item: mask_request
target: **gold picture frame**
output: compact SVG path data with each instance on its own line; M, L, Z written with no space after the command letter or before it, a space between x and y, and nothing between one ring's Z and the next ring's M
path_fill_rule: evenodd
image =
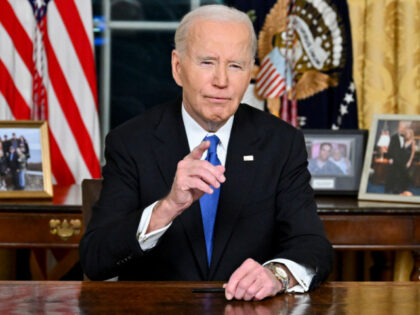
M397 202L420 203L420 116L406 115L380 115L376 114L373 118L367 146L359 191L358 198L362 200L390 201Z
M0 121L0 199L41 198L52 198L53 194L50 153L48 131L48 126L46 121L16 120L18 121Z

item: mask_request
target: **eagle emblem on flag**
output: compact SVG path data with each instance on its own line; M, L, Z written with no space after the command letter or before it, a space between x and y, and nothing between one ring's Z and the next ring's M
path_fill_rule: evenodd
M284 90L279 95L276 85L281 80L288 83L289 91L292 87L293 81L293 97L298 100L307 98L338 84L341 71L345 63L345 55L343 51L346 46L345 30L339 16L331 3L326 0L298 0L292 1L278 0L267 15L259 35L258 56L262 62L257 76L256 91L257 95L264 98L278 98ZM268 85L267 81L266 64L274 64L280 79L274 80L272 75ZM289 93L289 99L293 98L291 93Z

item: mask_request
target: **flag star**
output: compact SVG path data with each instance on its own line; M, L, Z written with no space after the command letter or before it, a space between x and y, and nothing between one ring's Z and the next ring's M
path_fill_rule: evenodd
M348 106L343 104L341 104L340 107L340 114L343 115L348 114Z
M334 130L339 130L339 127L337 125L333 124L332 125L331 129Z
M354 99L352 94L350 94L346 93L344 99L344 101L348 104L355 101L354 100Z
M355 90L355 86L354 82L351 82L349 86L349 90L352 92L356 91Z

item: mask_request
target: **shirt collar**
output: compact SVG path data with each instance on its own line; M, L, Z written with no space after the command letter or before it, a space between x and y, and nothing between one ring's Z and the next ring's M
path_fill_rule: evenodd
M191 151L203 141L204 137L214 135L216 135L220 140L219 146L221 146L226 153L227 149L234 118L234 115L231 116L221 128L214 133L207 131L200 126L190 115L185 109L184 104L182 104L182 117L184 124L186 132L189 145Z

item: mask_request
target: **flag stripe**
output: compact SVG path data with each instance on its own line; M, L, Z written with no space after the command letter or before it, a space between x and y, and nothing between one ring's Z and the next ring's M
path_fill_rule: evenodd
M26 66L19 54L17 54L11 38L8 32L4 29L3 24L0 24L0 58L9 74L12 78L17 89L20 93L24 100L29 107L31 103L32 91L31 87L32 83L32 75Z
M266 93L267 89L269 89L272 84L274 84L275 81L279 79L280 76L277 73L272 79L270 78L271 80L266 86L261 93L264 95Z
M74 47L69 36L69 33L62 21L56 7L55 7L53 2L49 8L49 18L48 23L54 25L54 28L50 28L48 34L58 62L78 108L79 113L83 113L81 117L85 126L92 126L88 130L90 138L94 138L99 132L99 122L94 97L88 85L88 83L81 65L79 61ZM99 156L99 142L93 143L96 155ZM61 34L61 37L54 36L55 32Z
M3 120L13 120L14 118L12 114L5 98L4 97L2 92L0 90L0 119Z
M55 138L53 134L49 128L49 132L50 148L51 154L54 158L54 163L52 163L52 170L53 174L60 174L60 185L70 185L76 183L75 179L66 162L63 156Z
M13 115L17 119L30 119L30 108L29 108L21 94L16 87L13 79L10 75L2 60L0 60L0 91L4 96L8 104Z
M281 79L277 82L279 83L273 83L272 88L272 89L267 92L267 95L271 96L273 94L275 97L275 94L272 93L275 92L276 89L283 84L283 81Z
M263 92L261 92L265 89L268 83L271 79L275 73L275 69L273 68L267 75L265 79L262 82L258 89L258 91L261 95Z
M96 104L97 107L96 79L95 72L93 51L86 33L84 29L83 23L80 17L79 12L73 1L63 0L55 0L55 4L67 29L72 31L68 32L86 77Z
M49 113L50 117L54 117L54 119L49 119L49 124L51 132L55 135L56 140L64 159L77 182L81 179L91 177L90 173L81 155L78 145L59 103L53 87L50 85L48 89L49 109ZM60 176L59 172L57 176Z
M47 54L48 64L48 68L50 80L67 121L73 133L82 156L90 172L92 177L100 176L99 162L94 151L92 141L86 128L79 112L73 96L63 74L50 42L48 34L43 37Z
M264 69L268 62L270 61L269 58L266 57L263 61L263 62L260 67L262 69Z
M267 98L275 98L280 97L285 90L285 85L283 84L279 84L275 90L274 90L269 94L268 94Z
M27 67L30 72L33 65L32 55L33 47L32 42L28 35L20 23L13 9L8 1L3 1L2 8L0 11L0 22L4 27L10 36L16 49Z
M99 126L93 42L92 15L91 0L53 0L49 2L25 0L0 0L0 107L0 119L17 119L44 118L48 120L53 175L58 184L82 183L83 178L100 177L99 153L100 155ZM35 13L43 14L38 21L35 17Z
M263 83L264 80L265 82L266 77L271 69L272 69L273 65L271 64L270 64L265 67L266 68L261 69L260 73L261 75L257 77L257 88L259 88Z

